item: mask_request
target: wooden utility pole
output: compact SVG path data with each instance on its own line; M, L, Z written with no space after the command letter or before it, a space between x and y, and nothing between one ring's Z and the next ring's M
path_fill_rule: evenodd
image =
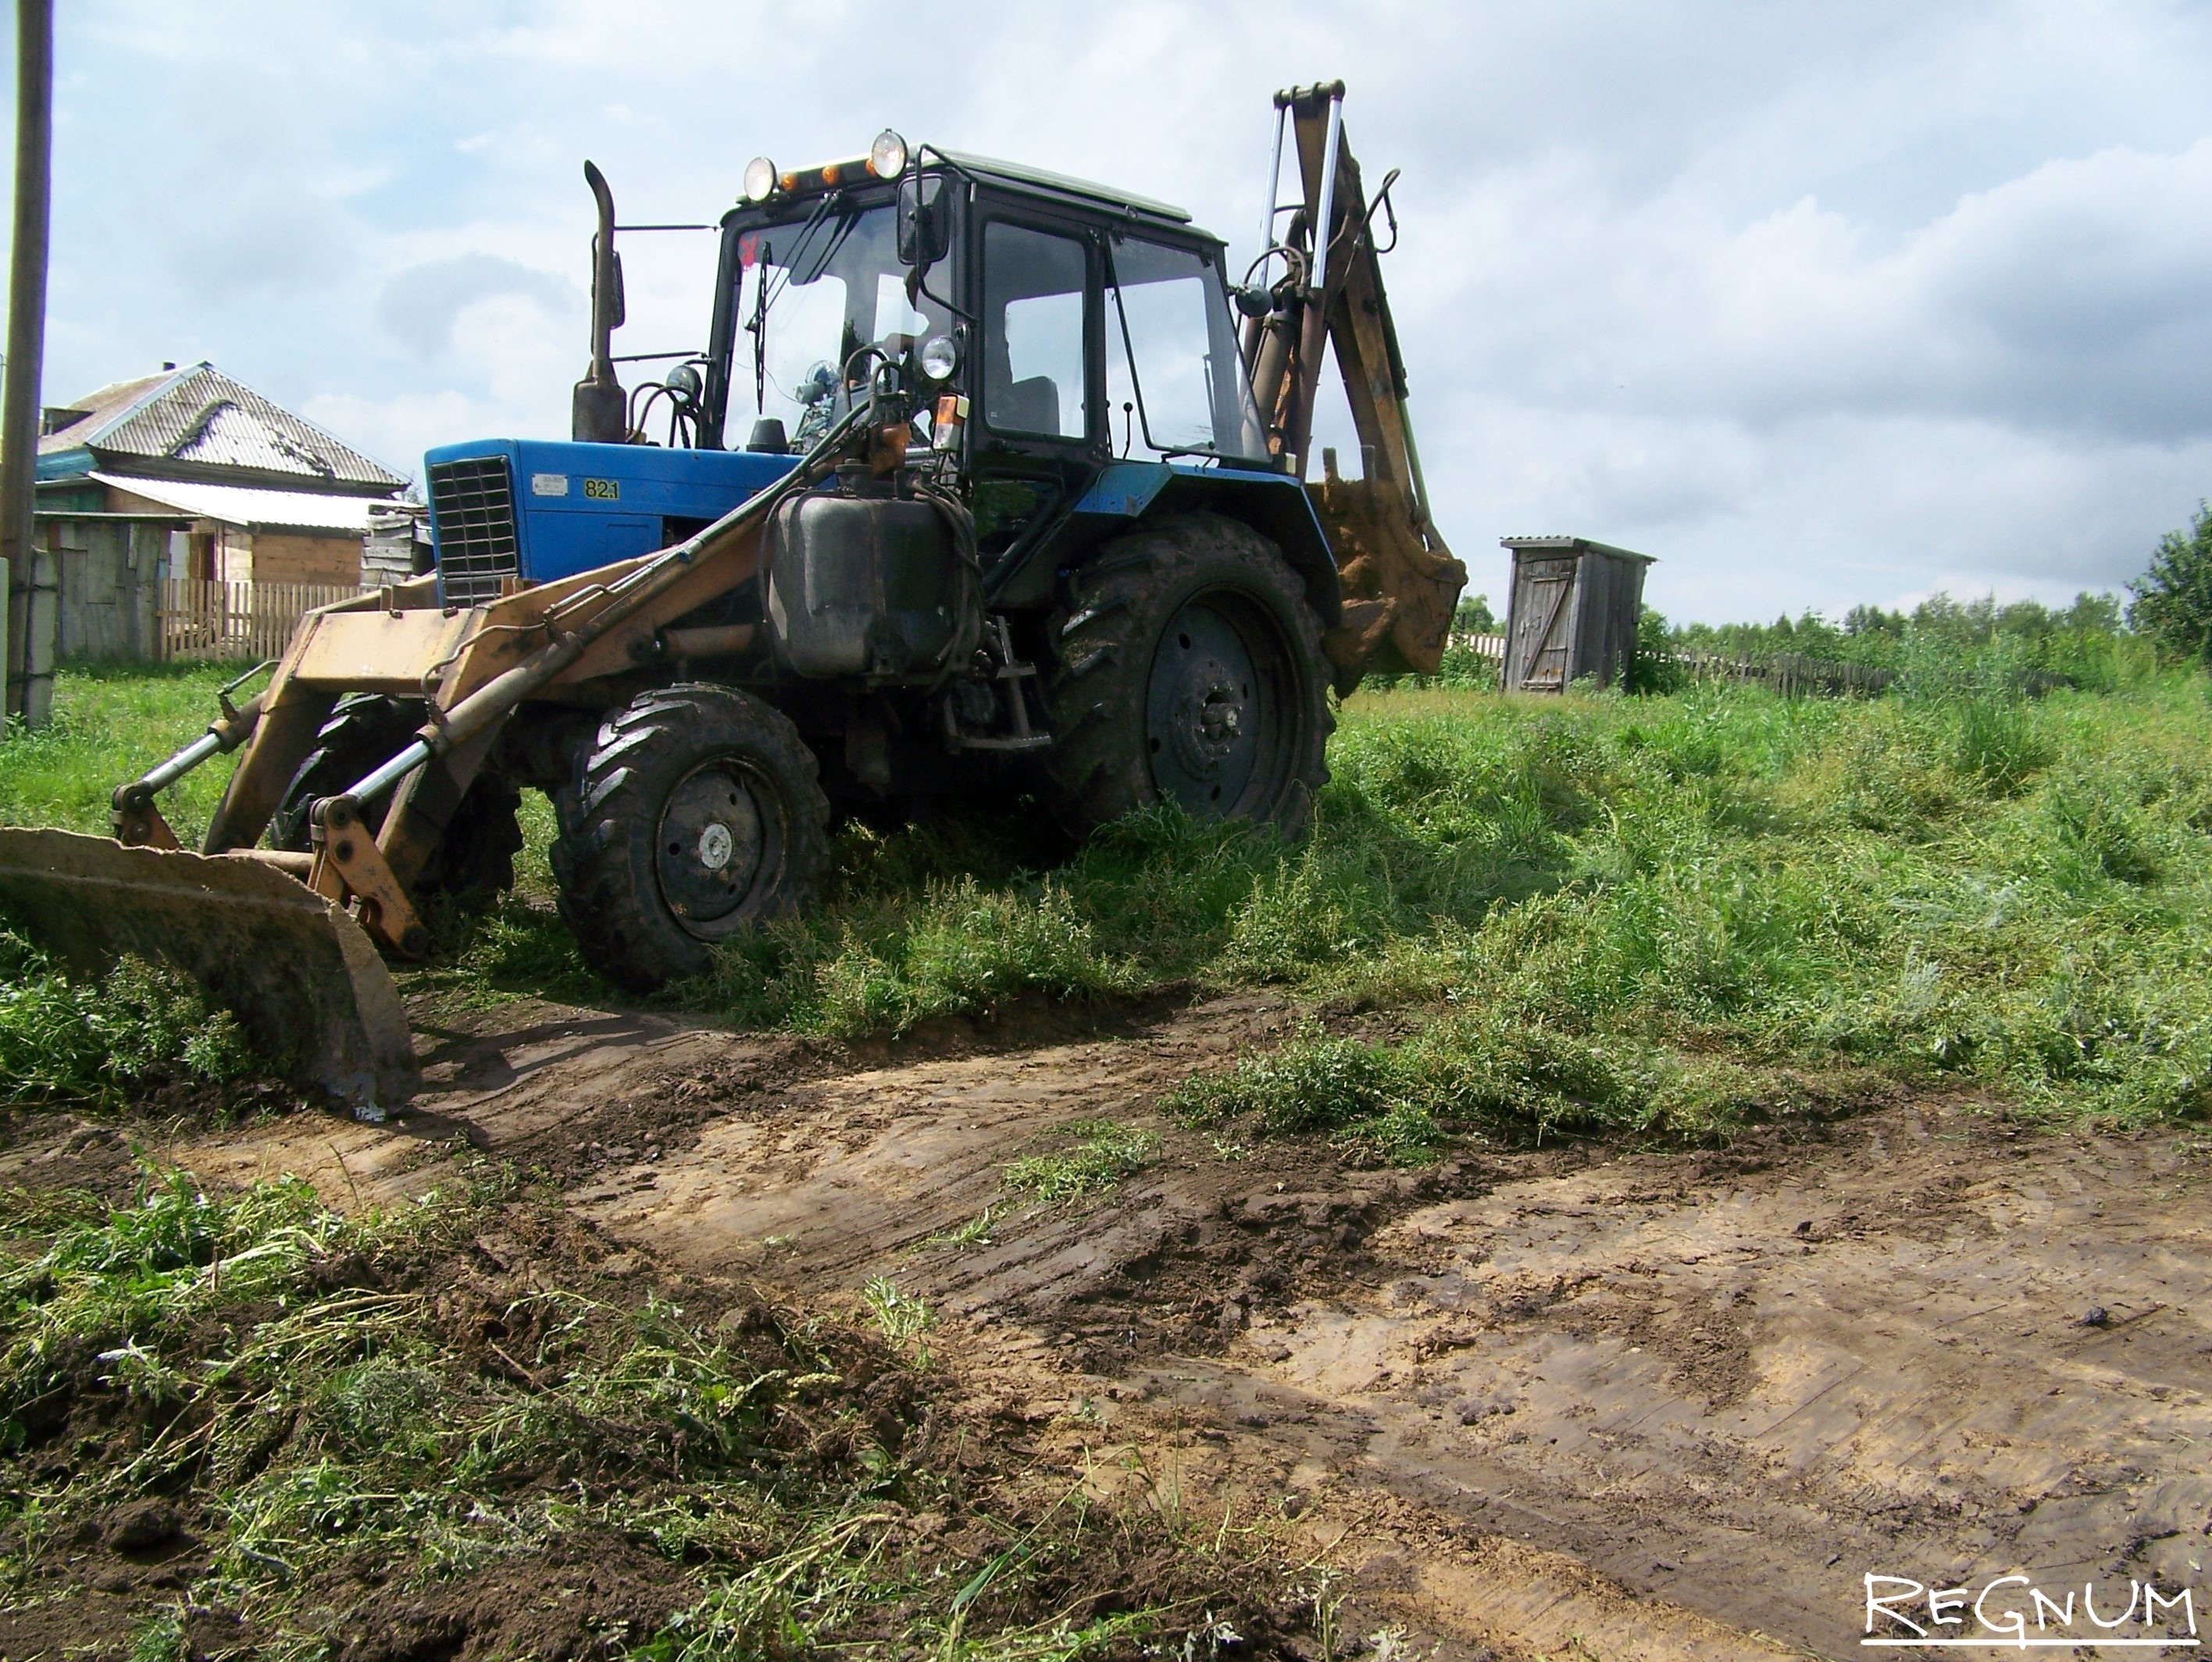
M40 424L50 215L52 60L52 0L17 0L17 122L9 324L3 397L0 397L0 551L10 573L7 647L7 712L35 727L50 716L58 583L52 555L36 549L33 533L34 482Z

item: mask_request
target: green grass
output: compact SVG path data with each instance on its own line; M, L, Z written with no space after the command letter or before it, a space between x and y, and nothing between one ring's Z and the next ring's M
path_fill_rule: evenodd
M1015 1160L1006 1169L1006 1182L1045 1204L1056 1204L1104 1194L1149 1162L1160 1140L1158 1134L1108 1119L1096 1119L1073 1122L1059 1134L1069 1139L1065 1147Z
M1346 704L1312 838L1292 849L1252 833L1153 814L1110 829L1055 869L999 825L959 823L890 835L851 832L827 903L733 951L722 977L684 996L749 1022L838 1033L897 1027L920 1012L984 1008L1024 987L1090 997L1171 985L1287 986L1312 1007L1425 1007L1440 1020L1419 1057L1460 1056L1468 1085L1450 1117L1528 1134L1626 1129L1709 1135L1803 1101L1806 1073L1990 1085L2033 1113L2139 1123L2203 1113L2212 1074L2212 711L2202 681L2174 677L2027 702L1996 688L1857 701L1784 701L1757 690L1702 689L1662 698L1521 701L1443 688L1364 693ZM1409 1119L1383 1139L1396 1159L1427 1137Z
M0 826L54 826L82 832L107 833L112 792L200 736L219 712L216 690L238 676L246 665L116 665L75 666L57 675L53 722L36 732L13 728L0 741ZM161 792L158 804L185 846L196 846L232 769L230 761L218 758Z
M1070 856L1038 831L1036 810L958 815L896 833L847 826L820 905L726 949L717 974L672 992L668 1002L750 1025L849 1035L997 1008L1018 997L1121 999L1164 986L1283 986L1310 1009L1416 1006L1441 1022L1419 1054L1461 1056L1481 1101L1417 1101L1433 1118L1542 1133L1632 1128L1709 1136L1796 1100L1802 1076L1870 1069L1892 1079L1989 1085L2031 1113L2138 1124L2203 1113L2212 1095L2212 708L2203 678L2131 669L2109 692L2063 691L2031 703L1981 659L1875 701L1783 701L1757 690L1705 688L1664 696L1523 701L1446 686L1365 690L1346 702L1311 838L1292 848L1255 832L1152 812L1109 829ZM82 820L103 792L82 785L88 755L140 761L191 736L177 678L70 677L60 687L69 737L0 746L0 803L9 817ZM546 816L537 808L520 865L532 891L454 929L453 955L422 981L468 997L532 992L601 998L544 900ZM1567 1083L1516 1046L1597 1057L1603 1071ZM88 714L145 701L137 744ZM1411 1119L1384 1139L1394 1159L1425 1143Z
M465 1592L479 1576L547 1559L541 1600L574 1593L577 1566L604 1556L653 1582L667 1617L656 1633L631 1632L628 1653L668 1658L791 1656L856 1644L946 1657L1134 1655L1139 1642L1168 1643L1256 1577L1185 1549L1146 1514L1040 1503L1036 1488L1073 1477L997 1461L936 1430L923 1376L849 1324L753 1302L708 1320L657 1295L615 1296L591 1275L596 1239L505 1178L460 1182L396 1214L338 1216L295 1179L222 1194L175 1171L147 1173L142 1195L118 1209L14 1209L0 1235L0 1598L16 1604L70 1596L89 1544L123 1508L161 1496L202 1548L179 1561L181 1589L142 1592L135 1642L148 1655L177 1656L179 1604L235 1612L241 1653L329 1659L406 1602ZM882 1283L865 1295L894 1344L926 1329L928 1307ZM489 1276L486 1240L530 1257L527 1279ZM900 1520L927 1510L950 1522L941 1539L906 1533ZM588 1641L591 1610L579 1603L573 1645ZM351 1573L369 1562L389 1568L390 1580Z
M962 1249L993 1244L994 1231L1005 1216L1006 1209L994 1202L986 1206L981 1212L948 1230L927 1237L911 1250L920 1251L935 1248L951 1247Z
M871 1279L862 1289L862 1300L884 1338L893 1344L905 1344L917 1338L935 1324L935 1313L921 1295L902 1292L889 1277L878 1276Z
M979 1008L1018 984L1091 993L1174 984L1285 986L1317 1006L1428 1006L1443 1019L1425 1051L1464 1057L1480 1101L1455 1117L1536 1131L1659 1128L1707 1136L1802 1099L1805 1071L1990 1084L2029 1112L2136 1123L2203 1113L2211 1060L2212 715L2202 682L2174 678L2030 703L1991 692L1866 701L1784 701L1757 691L1705 689L1660 699L1577 698L1545 704L1444 689L1364 694L1346 705L1313 837L1300 848L1158 815L1116 827L1043 877L981 830L963 849L945 828L870 842L821 911L749 945L741 970L694 997L752 1020L837 1032L896 1022L890 1005L856 1005L845 991L875 976L897 981L909 1008ZM989 987L945 973L961 937L996 970Z

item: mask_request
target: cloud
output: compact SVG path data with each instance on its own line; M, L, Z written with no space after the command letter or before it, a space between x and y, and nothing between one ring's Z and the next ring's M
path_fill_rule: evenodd
M586 304L583 292L574 282L497 255L477 252L411 265L385 279L374 306L379 323L419 358L434 361L452 352L456 322L467 309L495 298L512 297L532 303L544 312L564 318L581 312Z

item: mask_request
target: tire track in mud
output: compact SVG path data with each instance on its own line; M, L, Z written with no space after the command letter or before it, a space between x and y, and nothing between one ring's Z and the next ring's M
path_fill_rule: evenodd
M514 1006L440 1040L422 1113L382 1128L293 1119L175 1153L211 1176L300 1169L340 1204L416 1192L441 1179L464 1143L552 1174L578 1214L681 1276L756 1279L836 1297L885 1274L944 1313L933 1347L969 1391L1004 1397L1018 1418L1153 1471L1169 1462L1212 1504L1279 1515L1353 1574L1353 1609L1448 1646L1626 1658L1838 1655L1856 1649L1865 1572L1962 1586L2019 1570L2048 1585L2140 1579L2201 1588L2212 1552L2212 1349L2206 1139L2023 1133L1984 1103L1926 1101L1831 1125L1760 1131L1727 1154L1477 1150L1422 1174L1347 1171L1312 1145L1262 1143L1236 1161L1154 1112L1168 1084L1280 1033L1280 1002L1251 997L1193 1005L1115 1034L993 1048L988 1029L951 1044L854 1056L831 1046L704 1031L651 1016ZM1158 1157L1100 1204L1059 1210L1018 1203L1004 1168L1073 1121L1103 1116L1159 1131ZM966 1246L944 1237L997 1208Z

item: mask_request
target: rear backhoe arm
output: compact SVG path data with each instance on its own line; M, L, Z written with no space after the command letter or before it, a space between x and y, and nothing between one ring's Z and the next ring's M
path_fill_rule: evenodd
M1308 488L1337 555L1344 600L1343 621L1324 640L1343 692L1368 671L1436 673L1448 641L1453 610L1468 575L1431 521L1408 405L1404 367L1384 286L1375 234L1377 215L1396 228L1388 195L1395 173L1370 202L1343 130L1341 82L1277 94L1279 145L1286 126L1297 159L1304 194L1279 248L1286 270L1270 291L1271 308L1247 328L1247 363L1272 452L1304 480L1325 348L1333 348L1362 450L1362 478L1342 480L1325 457L1322 479ZM1269 230L1274 235L1276 183L1271 180ZM1317 240L1312 228L1326 223L1328 234Z

